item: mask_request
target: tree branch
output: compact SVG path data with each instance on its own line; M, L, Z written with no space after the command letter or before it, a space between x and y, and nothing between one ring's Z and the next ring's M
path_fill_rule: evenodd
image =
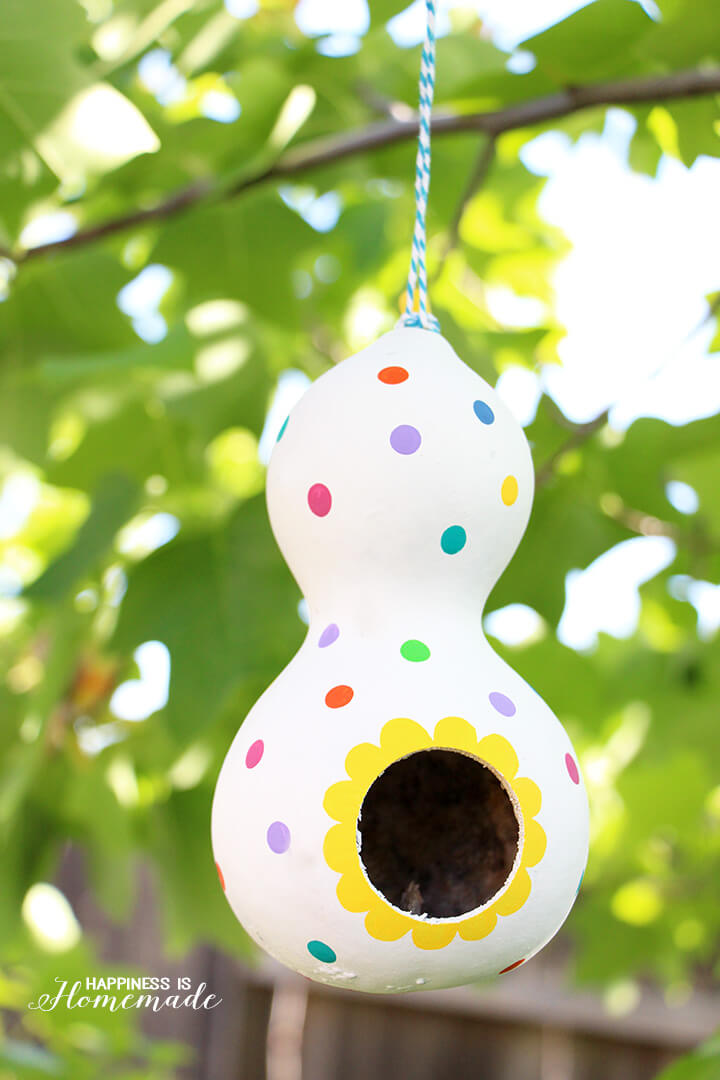
M136 226L170 218L195 205L214 199L233 198L261 184L303 174L317 168L415 138L418 130L418 120L392 121L373 124L358 132L311 141L290 150L264 170L246 177L224 189L209 180L193 184L178 191L153 206L134 210L124 215L80 230L66 239L37 246L14 254L14 261L20 262L59 251L81 247ZM485 133L492 140L509 131L543 124L592 107L627 106L720 93L720 70L707 71L691 69L657 76L634 78L567 88L556 93L489 112L454 115L441 113L433 117L434 136L473 132Z
M470 202L476 193L484 184L492 165L495 155L496 140L494 136L489 136L481 147L448 229L443 255L438 265L435 277L441 272L445 262L458 245L460 229L465 212Z
M544 486L553 476L557 462L568 452L581 446L597 431L607 424L610 410L606 409L592 420L583 424L573 425L571 433L567 439L551 454L547 461L536 470L535 477L536 489Z

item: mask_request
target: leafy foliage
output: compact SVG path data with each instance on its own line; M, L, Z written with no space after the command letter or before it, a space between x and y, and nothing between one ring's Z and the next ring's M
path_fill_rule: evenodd
M710 1040L697 1051L671 1066L661 1074L658 1080L714 1080L720 1066L720 1039L716 1036Z
M290 367L314 376L394 323L405 276L413 210L413 147L409 140L342 159L223 198L201 196L206 189L229 191L311 140L355 130L381 119L387 104L415 106L418 50L397 48L385 24L403 5L373 0L371 24L357 52L338 57L298 30L291 0L264 0L253 18L237 19L217 0L164 3L145 0L8 0L0 43L0 331L0 478L28 507L0 536L5 598L1 600L0 826L6 846L0 937L10 973L3 1002L17 1008L47 966L18 913L30 885L50 878L68 838L85 846L98 897L117 919L130 910L135 853L152 859L166 900L168 944L181 949L202 939L239 952L247 946L217 886L207 839L209 806L217 768L244 713L300 644L299 594L274 545L265 517L257 445L279 375ZM683 580L717 581L720 571L719 418L674 427L645 418L619 436L604 425L580 434L545 397L528 432L542 479L528 535L488 606L524 603L542 615L543 633L519 647L497 646L552 705L578 744L592 791L595 839L585 890L570 922L580 977L601 983L650 974L680 988L717 970L720 935L720 790L717 786L720 638L701 636ZM552 362L562 330L553 314L551 272L568 245L537 211L543 181L526 169L519 154L537 128L501 136L485 183L464 208L457 244L447 252L448 233L479 153L477 136L457 135L436 141L429 229L435 309L455 350L492 382L504 367ZM630 0L598 0L525 44L538 61L531 72L516 74L477 23L461 17L438 45L438 107L461 113L494 109L594 80L642 76L720 60L715 4L664 0L659 22ZM643 587L639 628L629 641L602 636L595 650L578 654L557 641L566 576L625 539L654 533L676 544L674 563ZM718 151L718 104L709 98L630 108L636 122L629 163L653 174L664 152L686 163ZM1 1067L22 1076L84 1076L73 1034L48 1017L3 1051ZM109 705L115 687L139 676L133 655L147 641L162 641L172 658L168 703L140 721L119 719ZM132 228L23 257L40 225L85 230L178 194L176 213L145 217ZM173 1064L120 1024L106 1033L96 1011L95 1076L110 1053L128 1061L148 1053L145 1076L161 1076ZM531 328L504 327L487 308L486 283L542 299L545 315ZM697 514L681 514L667 498L669 480L688 482L700 495ZM603 109L552 122L572 138L603 125ZM710 1076L707 1054L669 1071L668 1080ZM146 536L170 520L178 532L164 544ZM89 960L85 942L64 956L80 970ZM28 1034L45 1042L48 1054L23 1042Z

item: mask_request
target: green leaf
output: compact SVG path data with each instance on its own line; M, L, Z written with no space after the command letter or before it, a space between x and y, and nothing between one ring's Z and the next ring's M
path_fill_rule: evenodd
M264 501L256 497L242 506L222 531L208 537L176 541L157 551L129 573L127 589L112 647L128 654L145 640L161 640L170 651L172 667L170 695L166 711L168 726L179 742L184 742L208 729L229 697L241 688L247 708L284 666L302 637L303 629L297 614L298 591L275 545L266 516ZM239 725L243 715L236 715L234 724Z
M609 78L638 70L637 46L653 26L652 20L635 0L596 0L545 31L524 41L521 46L534 54L540 68L558 84L563 86Z
M101 381L108 377L122 377L130 373L145 369L187 369L191 367L195 343L184 327L175 326L162 341L156 344L139 344L123 349L86 352L73 356L65 354L46 354L37 367L37 372L51 384L65 385L91 379Z
M512 82L515 77L505 70L508 54L499 49L489 41L469 33L450 35L440 39L437 45L437 76L436 98L438 102L473 97L482 93L488 79L494 77L496 89L503 81Z
M656 1080L715 1080L720 1073L720 1035L716 1035L699 1049L681 1059L659 1074Z
M720 153L720 136L717 131L720 120L720 111L714 98L705 98L697 101L675 102L668 106L668 110L676 124L678 147L681 159L686 166L690 167L699 156L717 157Z
M4 157L29 145L36 145L37 138L57 115L69 99L86 84L86 76L75 58L74 48L86 33L82 9L76 0L54 0L49 4L42 0L4 0L2 20L3 30L0 39L0 146ZM52 170L55 166L51 146L45 146L41 153Z
M127 318L120 311L116 302L117 294L132 276L106 250L90 248L40 260L25 267L7 301L0 306L0 332L4 340L3 361L32 369L32 362L40 358L65 354L75 357L80 352L94 352L137 345L138 340Z
M673 1L662 5L663 19L653 27L641 43L639 50L643 56L655 63L659 62L672 68L681 68L685 66L700 66L705 61L717 61L720 57L720 28L717 17L717 8L713 0L693 0L689 3Z
M106 477L95 495L89 516L79 530L72 546L57 559L25 592L29 599L50 602L60 600L78 580L90 574L107 552L117 532L127 521L137 505L139 497L138 487L125 475L111 475Z
M637 122L637 126L631 140L628 158L629 164L633 170L654 177L657 171L663 151L655 134L648 127L647 121L651 109L633 109Z
M156 260L178 271L183 279L188 303L193 304L222 297L234 297L247 304L265 319L283 326L297 326L299 319L298 303L292 285L292 272L302 250L316 241L314 231L294 212L285 206L277 195L264 192L217 206L210 207L168 223L154 253Z
M407 0L368 0L369 13L370 13L371 26L375 26L384 24L393 17L403 11L408 7Z

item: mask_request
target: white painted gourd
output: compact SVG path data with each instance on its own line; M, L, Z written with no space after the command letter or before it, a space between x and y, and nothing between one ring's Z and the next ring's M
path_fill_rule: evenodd
M323 375L300 400L282 430L268 469L267 498L272 528L308 604L310 629L300 650L248 714L222 765L213 804L212 841L220 879L235 914L255 941L284 964L319 982L373 993L436 989L503 973L526 961L557 932L574 902L588 854L587 798L568 736L547 705L487 644L480 619L487 596L513 554L527 524L533 496L533 465L524 432L489 385L462 362L438 333L401 327Z

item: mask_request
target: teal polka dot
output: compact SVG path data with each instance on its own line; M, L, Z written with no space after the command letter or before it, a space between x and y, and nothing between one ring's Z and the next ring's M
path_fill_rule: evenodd
M467 535L465 530L462 526L454 525L445 529L441 538L441 547L444 552L448 554L456 554L466 545Z
M310 954L316 959L325 963L334 963L336 960L336 954L334 950L326 944L318 940L313 940L307 943L307 948Z
M431 655L429 647L424 643L416 639L410 639L403 643L400 650L401 654L406 660L414 662L421 662L427 660Z
M281 427L277 436L277 442L280 441L286 429L289 420L289 416L285 418L285 419Z

